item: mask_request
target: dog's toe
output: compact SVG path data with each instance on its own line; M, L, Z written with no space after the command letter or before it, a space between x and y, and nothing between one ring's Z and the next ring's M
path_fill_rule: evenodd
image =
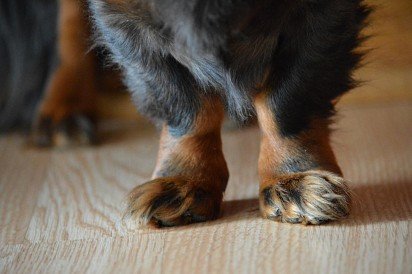
M32 130L30 140L33 145L40 147L56 147L61 148L75 146L91 145L96 143L96 128L95 124L91 118L85 115L79 114L75 114L55 122L50 116L41 116L35 123Z
M219 213L222 197L222 193L217 192L204 189L195 182L183 177L166 177L153 180L135 188L130 194L128 198L128 205L125 217L133 219L144 225L151 223L159 227L167 227L207 221L217 218Z
M344 179L332 173L324 171L311 171L307 172L285 175L278 179L274 179L274 183L266 186L261 190L260 197L260 208L262 213L265 218L291 223L316 224L320 224L328 221L335 220L345 217L349 211L350 195Z

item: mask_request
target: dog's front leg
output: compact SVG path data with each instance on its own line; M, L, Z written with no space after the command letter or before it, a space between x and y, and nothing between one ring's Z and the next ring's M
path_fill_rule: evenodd
M280 125L276 121L275 109L271 108L268 102L266 94L262 93L257 96L255 103L262 132L262 137L259 164L260 186L260 209L265 218L292 223L319 224L327 221L340 219L348 214L349 210L350 195L346 182L341 176L341 171L337 164L330 145L329 136L329 123L327 119L313 118L309 127L298 134L291 136L286 136L281 133Z
M159 226L173 226L205 221L218 217L223 194L228 180L228 171L222 151L220 128L224 113L222 105L219 99L213 98L204 100L191 128L185 133L176 132L173 127L165 123L162 130L157 163L152 180L135 188L129 195L127 215L138 220L143 224L152 223Z

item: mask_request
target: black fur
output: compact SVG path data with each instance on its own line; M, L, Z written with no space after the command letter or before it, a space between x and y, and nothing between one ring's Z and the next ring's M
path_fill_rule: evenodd
M57 57L55 44L57 31L56 32L58 8L58 2L54 0L0 0L0 133L20 125L27 126L31 124L36 107L41 97L49 75L53 69L57 62Z
M220 94L227 104L229 111L242 121L254 116L252 99L258 85L264 83L270 89L269 103L275 114L282 134L286 136L292 136L307 128L312 117L329 117L333 112L332 100L354 87L351 74L362 56L353 52L361 40L359 33L369 12L360 0L283 0L278 1L262 0L150 0L128 1L121 4L109 4L102 0L89 0L96 27L100 35L99 41L111 50L113 60L123 68L127 85L132 92L142 111L158 120L166 120L172 128L178 128L180 133L187 131L192 123L200 104L199 100L203 95L211 92Z
M280 33L281 40L274 56L272 66L273 71L270 75L270 86L274 89L270 94L269 102L276 116L281 132L285 137L297 134L308 127L311 118L316 117L328 118L334 111L333 100L354 87L355 83L351 77L352 72L361 59L362 54L353 52L362 40L359 34L370 11L366 6L361 5L361 1L343 0L327 1L306 1L295 9L290 15L289 20Z

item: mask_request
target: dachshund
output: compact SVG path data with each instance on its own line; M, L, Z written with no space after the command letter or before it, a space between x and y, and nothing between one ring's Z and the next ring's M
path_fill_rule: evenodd
M350 208L350 191L335 158L329 139L334 107L339 97L357 85L351 74L358 67L363 55L359 48L364 38L361 33L371 9L361 0L88 0L92 31L78 31L88 23L65 24L65 16L60 16L59 52L62 60L49 85L49 92L41 108L40 128L49 128L68 114L79 113L90 118L95 88L92 84L94 61L86 55L80 61L76 49L86 47L76 36L93 33L95 43L107 51L110 59L121 70L123 81L139 110L161 129L160 145L157 162L151 180L135 188L129 195L126 215L142 224L154 224L160 227L181 225L212 220L218 217L229 174L222 150L221 127L225 112L241 124L257 118L262 133L258 164L260 212L264 218L290 223L319 224L343 218L348 215ZM71 105L63 109L52 91L59 90L59 98L65 98ZM65 3L70 6L75 0L61 0L63 12Z

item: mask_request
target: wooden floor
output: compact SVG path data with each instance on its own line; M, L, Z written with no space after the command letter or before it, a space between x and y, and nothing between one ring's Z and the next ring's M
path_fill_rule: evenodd
M257 199L257 163L259 140L259 130L253 127L241 130L226 126L223 133L224 149L231 173L221 218L216 221L184 227L159 230L135 227L132 223L124 223L121 219L123 199L132 188L148 179L154 165L158 141L156 132L150 124L130 113L130 104L120 102L111 113L107 100L105 104L106 117L117 117L103 124L101 130L102 146L59 151L37 150L27 147L23 136L13 134L0 137L0 273L259 273L412 273L412 2L408 0L384 1L371 1L380 8L373 17L374 23L367 33L379 34L367 43L376 50L368 56L369 64L356 74L369 82L345 98L340 104L333 144L338 160L355 195L352 213L346 220L321 226L307 226L276 223L259 217Z
M353 211L349 219L322 226L308 226L283 224L261 219L257 210L257 178L256 169L259 131L255 128L241 130L226 128L223 135L225 152L231 172L231 178L225 197L222 216L218 221L170 229L140 229L121 221L122 200L130 189L149 178L155 159L157 142L155 129L144 123L106 123L103 134L106 138L100 147L60 151L38 151L24 147L24 139L16 134L0 138L0 212L1 216L0 245L0 264L2 271L10 273L58 273L63 272L116 273L131 272L161 273L195 273L330 273L412 273L412 130L411 125L412 103L343 108L334 137L334 146L340 163L355 195Z

